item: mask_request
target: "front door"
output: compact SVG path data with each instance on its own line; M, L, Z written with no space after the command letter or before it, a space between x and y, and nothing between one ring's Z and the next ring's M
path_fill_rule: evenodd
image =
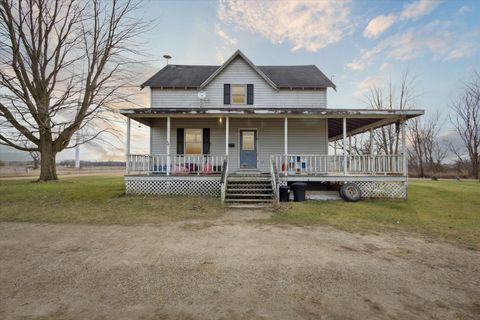
M240 169L257 169L257 130L240 130Z

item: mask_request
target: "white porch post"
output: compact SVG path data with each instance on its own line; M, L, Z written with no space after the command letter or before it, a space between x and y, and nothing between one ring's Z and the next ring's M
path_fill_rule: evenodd
M228 158L229 152L229 118L227 115L225 123L225 154Z
M346 118L343 118L343 149L344 171L344 175L347 175L347 154L346 150L347 136L346 134L347 130L347 122Z
M167 136L166 134L167 139L166 144L167 162L167 175L170 175L171 164L170 153L170 148L171 124L171 120L169 115L167 118Z
M130 145L130 132L131 124L131 120L128 116L127 120L126 137L126 147L125 151L126 155L126 174L129 174L129 163Z
M402 121L401 123L402 135L402 149L403 167L403 173L407 178L408 176L407 156L406 154L406 126L405 121Z
M370 128L369 133L370 133L370 137L369 150L370 159L369 163L370 163L369 171L372 173L374 170L374 165L373 148L373 129Z
M288 117L285 117L284 120L284 146L285 164L285 175L288 175L288 153Z

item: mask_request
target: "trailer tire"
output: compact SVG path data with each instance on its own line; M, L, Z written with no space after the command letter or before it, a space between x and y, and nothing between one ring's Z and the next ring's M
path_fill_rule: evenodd
M340 190L340 194L343 199L350 202L356 202L360 200L362 196L361 190L357 184L353 183L347 183L343 184Z

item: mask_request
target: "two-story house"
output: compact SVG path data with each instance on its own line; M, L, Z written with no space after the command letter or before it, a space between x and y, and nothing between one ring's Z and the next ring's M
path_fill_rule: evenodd
M423 114L422 110L385 110L327 109L327 90L336 86L314 65L272 66L256 66L241 51L237 51L222 65L167 65L141 86L150 88L151 98L150 108L124 109L120 112L127 117L127 166L125 178L126 193L208 194L221 196L228 203L260 203L278 198L278 186L300 181L309 183L350 184L350 193L360 193L362 197L406 197L407 183L407 164L405 156L405 120ZM395 124L402 133L402 153L391 155L369 153L361 155L352 153L348 143L353 135L368 132L380 127ZM150 154L140 155L130 154L130 120L138 121L150 127ZM336 146L329 149L329 143Z

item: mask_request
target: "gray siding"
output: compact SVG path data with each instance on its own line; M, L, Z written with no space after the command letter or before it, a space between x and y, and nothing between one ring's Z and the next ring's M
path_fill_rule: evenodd
M270 163L270 154L284 154L284 119L230 119L229 142L235 144L235 148L229 148L229 167L231 172L239 169L239 129L258 129L257 139L258 147L258 168L263 171L268 171ZM289 119L288 132L289 154L328 154L328 146L326 136L326 121L323 119ZM171 154L176 154L176 128L210 128L211 152L212 155L220 155L225 154L225 120L221 124L218 119L179 119L171 118ZM152 125L151 132L151 144L152 148L151 152L155 154L166 154L166 118L156 120Z
M223 86L225 83L234 84L246 84L250 83L254 84L254 106L261 107L309 107L326 108L326 90L294 90L284 89L277 91L270 86L247 64L240 58L236 58L233 62L217 76L205 89L207 97L203 104L206 107L212 106L213 107L224 106L223 101ZM197 90L173 89L164 90L160 89L152 89L151 96L151 107L180 107L199 106L200 102L197 96ZM241 107L241 105L232 105L236 107Z

